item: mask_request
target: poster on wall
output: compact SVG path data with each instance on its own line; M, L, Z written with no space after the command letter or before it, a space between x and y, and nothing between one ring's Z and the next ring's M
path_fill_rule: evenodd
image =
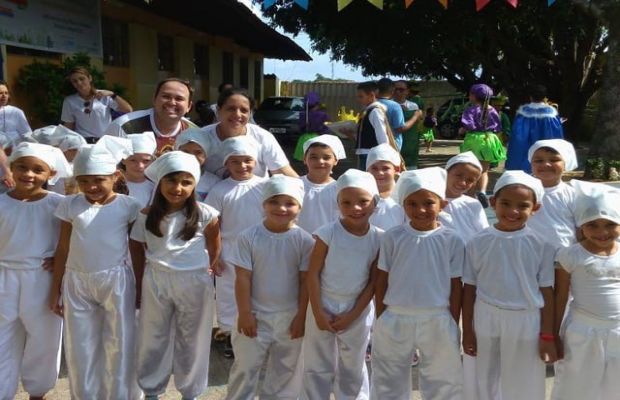
M62 53L72 53L81 52L98 57L102 57L101 20L100 15L100 0L0 0L0 43L15 46Z

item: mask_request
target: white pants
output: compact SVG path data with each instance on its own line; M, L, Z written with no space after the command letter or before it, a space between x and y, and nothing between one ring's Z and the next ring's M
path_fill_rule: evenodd
M585 399L590 400L607 400L620 398L620 321L605 321L594 318L572 309L564 321L562 336L564 347L564 359L557 363L555 369L556 373L552 395L552 399L561 400Z
M302 338L291 340L290 335L290 325L298 310L294 310L288 312L266 313L256 313L257 325L257 336L253 338L237 333L236 325L232 335L232 342L235 355L235 360L230 372L227 399L232 400L254 400L256 394L258 381L262 366L266 363L265 375L259 397L263 400L269 399L294 400L298 399L301 388L301 352Z
M312 310L308 310L308 315L303 343L303 361L304 365L302 398L306 400L317 400L328 399L333 391L336 400L350 399L355 400L366 400L369 396L369 385L368 374L365 359L366 350L369 340L370 327L367 323L370 306L345 330L336 334L318 329ZM346 312L351 309L355 301L340 302L323 298L323 302L328 313L335 315Z
M65 329L65 349L72 399L85 400L103 400L134 399L139 398L140 394L136 386L135 367L135 343L134 339L135 325L135 279L132 271L127 266L120 266L107 270L94 273L83 273L68 269L64 274L62 296L64 307Z
M463 381L458 328L449 311L444 309L418 311L406 310L390 306L376 322L373 333L371 399L382 400L403 400L411 398L411 361L416 350L420 350L419 383L422 398L429 400L462 400Z
M51 312L48 305L51 283L51 273L42 269L30 270L9 269L0 267L0 400L12 400L16 393L20 375L25 390L32 396L41 396L54 387L59 373L62 319Z
M146 395L158 395L164 393L171 374L175 374L175 386L184 398L195 398L207 389L211 338L213 319L214 293L212 279L207 269L184 271L157 269L147 265L142 284L142 296L139 327L137 336L138 344L137 368L139 385ZM169 351L172 330L174 330L173 352Z
M220 261L225 267L220 276L216 276L216 281L215 285L216 289L216 309L218 326L222 331L229 332L231 331L236 322L237 314L237 308L234 288L236 276L234 265L220 259Z
M543 400L545 396L545 365L539 355L540 310L508 310L499 308L477 300L474 309L474 326L477 342L477 354L475 362L478 393L478 400Z

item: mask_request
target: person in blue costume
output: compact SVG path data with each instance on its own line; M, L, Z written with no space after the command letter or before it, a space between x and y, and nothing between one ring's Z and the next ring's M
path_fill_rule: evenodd
M531 172L531 166L528 160L528 150L537 140L564 138L561 120L557 110L552 106L545 103L546 91L545 86L537 85L530 88L530 96L531 102L520 107L516 114L508 146L507 159L505 166L506 170L522 170L529 173Z

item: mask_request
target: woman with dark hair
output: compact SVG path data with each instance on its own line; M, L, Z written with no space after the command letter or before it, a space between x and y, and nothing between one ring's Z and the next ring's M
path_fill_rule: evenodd
M217 150L221 143L226 139L237 136L247 135L255 139L258 144L259 153L253 175L264 177L268 176L269 171L273 174L280 173L290 176L297 177L296 172L291 168L290 163L280 145L272 134L257 125L250 123L251 112L254 106L254 102L245 89L233 88L221 93L217 101L218 123L207 126L203 130L211 143L211 152L208 156L205 166L208 171L224 178L225 170L223 163L223 155Z
M81 134L88 142L93 143L99 138L103 136L112 120L111 109L121 113L127 113L132 111L131 105L125 100L112 91L106 90L98 90L94 87L92 75L85 67L74 67L66 77L75 89L76 93L64 98L61 117L63 125Z

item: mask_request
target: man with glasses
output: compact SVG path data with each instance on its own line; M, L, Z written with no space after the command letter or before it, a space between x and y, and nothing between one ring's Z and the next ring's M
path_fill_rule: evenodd
M378 88L378 101L388 108L386 114L398 148L400 151L403 142L402 133L412 128L419 117L413 117L406 121L405 120L403 110L399 104L393 100L395 86L393 81L388 78L382 78L377 82Z

